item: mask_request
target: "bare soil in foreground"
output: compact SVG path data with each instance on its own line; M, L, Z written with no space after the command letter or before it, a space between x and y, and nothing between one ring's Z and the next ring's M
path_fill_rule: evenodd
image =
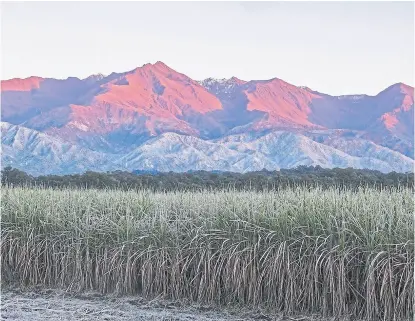
M334 318L324 319L314 316L285 316L281 314L269 315L260 311L228 309L219 311L211 307L174 302L157 299L153 300L147 300L137 296L127 296L103 295L92 292L77 294L72 294L61 290L39 289L21 290L17 289L3 288L1 296L1 320L39 321L44 320L51 320L62 321L73 320L90 321L94 320L117 321L151 321L155 320L166 321L222 321L226 320L235 321L261 320L284 321L338 321Z

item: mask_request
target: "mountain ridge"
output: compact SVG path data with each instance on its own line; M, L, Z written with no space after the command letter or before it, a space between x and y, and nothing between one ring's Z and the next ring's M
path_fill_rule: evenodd
M403 170L408 168L408 158L413 160L414 104L414 87L401 83L393 84L374 96L364 94L333 96L290 84L276 77L268 80L242 80L236 77L225 79L208 78L201 81L196 81L159 61L123 73L97 74L81 79L74 77L59 79L37 77L17 78L1 81L2 122L44 134L81 149L91 151L94 159L98 155L115 155L113 159L128 159L134 151L140 150L152 138L161 137L165 140L164 134L169 133L192 137L215 145L213 149L219 153L221 140L229 136L251 134L264 137L274 132L285 132L298 136L281 153L289 153L291 149L303 150L307 157L300 153L290 164L277 162L277 155L270 156L258 155L251 159L246 155L239 155L240 160L245 159L245 165L237 166L229 163L229 157L222 158L229 168L244 171L250 168L249 162L278 167L303 164L302 156L326 167L355 165L359 168L366 165L375 170L377 165L383 170ZM189 161L177 170L197 168L196 160L208 162L216 170L222 170L220 163L215 165L215 152L207 160L196 147L189 156ZM320 162L313 158L313 152L300 146L305 141L324 154L324 161ZM368 161L378 148L382 150L384 160ZM154 150L150 156L143 152L141 158L147 155L147 164L151 158L155 167L157 162L153 155L164 156ZM336 131L335 143L326 138L332 130ZM350 160L342 162L333 159L334 155ZM14 153L2 138L2 143L10 153ZM2 130L7 136L7 126L3 124ZM309 132L313 132L311 141L307 138ZM2 156L3 163L8 164L8 159ZM404 157L404 166L398 163L403 161L399 156ZM356 151L346 147L355 145ZM351 161L348 156L361 159ZM139 170L142 168L126 168L130 170ZM74 167L83 170L84 166Z

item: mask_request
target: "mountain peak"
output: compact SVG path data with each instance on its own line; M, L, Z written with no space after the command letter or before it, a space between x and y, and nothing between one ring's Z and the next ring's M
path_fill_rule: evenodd
M240 85L246 83L246 81L240 79L234 76L232 76L229 80L234 83L238 85Z
M157 61L154 65L154 66L161 67L165 67L169 68L165 63L161 61Z
M223 78L219 79L211 77L205 79L201 81L199 81L199 83L206 86L217 85L240 85L246 83L246 81L239 79L236 77L234 76L230 78Z
M414 95L414 87L412 87L404 83L400 82L398 82L388 87L379 93L378 95L389 93L393 94L394 93L403 93L412 96Z
M161 61L157 61L156 63L147 63L128 72L126 73L134 73L138 72L139 73L143 71L145 72L158 73L168 74L169 73L178 73L178 72L171 68Z
M136 68L136 69L145 68L145 67L150 68L163 68L172 69L166 65L166 64L161 61L157 61L154 63L147 63L145 64L141 67Z
M399 83L396 83L388 87L389 88L397 88L407 90L411 89L412 91L414 88L402 82L397 82Z
M84 80L92 79L96 80L100 80L106 77L105 75L101 73L96 73L98 74L93 74L83 79Z
M15 78L8 80L2 80L1 83L1 90L4 91L29 91L36 88L39 88L40 84L40 83L45 79L40 77L34 76L29 76L31 77L23 78Z

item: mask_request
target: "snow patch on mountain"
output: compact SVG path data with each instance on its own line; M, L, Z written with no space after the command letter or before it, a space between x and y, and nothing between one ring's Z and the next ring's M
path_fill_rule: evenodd
M235 77L233 77L228 79L224 78L220 79L212 78L208 78L204 80L200 81L198 81L199 84L205 88L210 92L219 97L225 95L230 94L240 85L242 81L241 81Z

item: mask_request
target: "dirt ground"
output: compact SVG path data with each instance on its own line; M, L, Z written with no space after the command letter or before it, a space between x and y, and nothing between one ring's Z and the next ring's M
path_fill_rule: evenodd
M323 321L321 318L306 316L287 317L281 314L275 315L267 315L257 311L241 311L234 310L218 311L208 307L192 305L186 305L182 303L168 302L161 300L146 300L137 296L131 297L104 296L97 293L70 294L60 290L33 290L3 289L1 295L1 320L38 321L44 320L67 321L71 320L90 321L104 320L113 321L151 321L155 320L166 321L222 321L226 320L233 321L265 320L274 321ZM325 321L338 321L334 319L323 319Z

